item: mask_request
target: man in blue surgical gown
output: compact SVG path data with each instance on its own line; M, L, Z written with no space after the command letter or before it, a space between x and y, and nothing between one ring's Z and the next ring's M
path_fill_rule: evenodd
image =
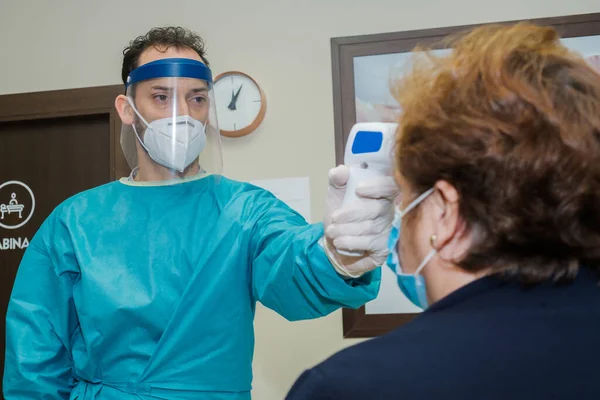
M392 179L382 178L358 189L363 199L361 206L341 206L349 171L344 166L331 170L325 223L312 225L265 190L221 176L221 149L211 75L200 37L180 28L160 28L134 40L124 53L123 74L126 92L114 102L123 123L121 143L130 165L135 166L130 177L75 195L56 208L39 229L20 265L8 309L4 394L6 399L99 399L250 399L253 340L253 318L257 300L292 321L323 316L341 307L358 307L376 296L381 275L377 267L386 259L386 237L393 215L392 200L397 189ZM361 251L362 256L341 256L343 250ZM228 104L244 94L243 89L231 99L217 99Z

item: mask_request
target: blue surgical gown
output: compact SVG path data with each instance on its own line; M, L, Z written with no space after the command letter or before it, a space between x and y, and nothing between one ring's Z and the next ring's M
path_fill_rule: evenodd
M336 274L318 242L323 233L322 224L309 225L303 218L265 190L221 177L208 177L165 186L134 186L118 181L79 194L59 205L42 225L25 253L17 274L7 313L6 365L3 384L5 399L98 399L204 399L237 400L250 398L254 341L253 322L256 300L290 320L299 320L323 316L341 307L357 308L377 295L380 279L379 269L354 280L345 280Z

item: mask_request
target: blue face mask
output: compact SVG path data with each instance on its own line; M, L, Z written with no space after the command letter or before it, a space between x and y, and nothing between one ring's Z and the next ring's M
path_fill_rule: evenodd
M420 273L425 266L436 254L436 250L432 249L431 251L419 265L413 274L407 274L403 272L400 263L399 255L397 249L400 236L402 218L410 211L420 204L426 198L435 191L433 188L422 194L409 204L405 210L401 210L396 207L395 217L393 223L388 243L389 253L387 261L387 265L394 271L397 276L397 282L400 289L405 296L414 304L418 307L424 309L428 308L427 292L424 278Z

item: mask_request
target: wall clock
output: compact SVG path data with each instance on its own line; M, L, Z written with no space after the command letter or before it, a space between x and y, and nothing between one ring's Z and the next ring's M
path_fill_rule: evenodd
M241 137L249 134L256 130L263 121L266 111L266 98L262 89L252 77L242 72L236 71L230 71L219 74L215 79L213 87L217 104L216 109L220 131L223 136L230 137Z

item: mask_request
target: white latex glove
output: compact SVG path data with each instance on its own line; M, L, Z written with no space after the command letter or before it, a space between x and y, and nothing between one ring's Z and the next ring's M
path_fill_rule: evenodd
M338 273L347 277L356 278L384 263L388 254L388 240L394 213L394 200L399 193L399 189L393 177L389 176L378 177L362 183L357 189L358 202L342 207L349 175L349 170L347 166L341 165L329 171L329 186L324 224L325 232L325 239L323 244L327 255ZM338 250L364 252L360 257L353 257L340 254Z

